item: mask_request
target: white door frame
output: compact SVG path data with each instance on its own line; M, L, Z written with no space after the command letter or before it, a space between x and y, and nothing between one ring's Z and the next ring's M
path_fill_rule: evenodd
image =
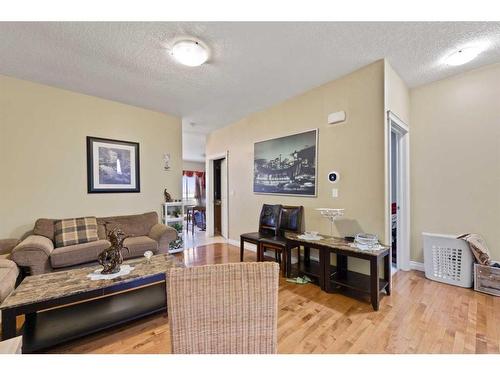
M397 268L405 271L410 270L410 166L409 162L410 156L409 152L410 144L410 135L408 126L396 115L390 111L387 111L387 154L388 158L387 162L388 168L387 178L388 196L386 209L388 214L386 238L390 240L392 236L391 203L392 190L391 177L391 157L392 153L391 136L392 132L396 133L398 145L397 150L397 173L398 177L396 182L397 188L396 194L398 198L397 225Z
M226 228L221 228L223 233L227 233L229 238L229 173L228 175L229 167L229 152L226 150L225 152L217 154L210 155L206 157L206 228L206 237L214 237L214 213L213 206L214 202L213 193L213 168L214 160L222 159L226 159L226 186L221 186L221 189L225 189L227 202L226 207L221 207L221 209L226 211L227 220L223 223Z
M228 171L227 164L228 160L225 158L221 160L221 207L221 234L225 239L229 239L228 226L228 182L227 175Z

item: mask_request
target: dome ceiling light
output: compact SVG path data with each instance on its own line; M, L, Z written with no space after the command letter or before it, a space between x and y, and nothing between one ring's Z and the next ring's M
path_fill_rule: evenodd
M486 45L477 45L473 46L470 46L462 48L458 50L447 56L444 60L445 64L453 66L457 66L465 64L471 61L475 58L486 49Z
M176 61L182 64L187 66L194 67L199 66L206 62L208 58L208 52L207 48L197 41L193 40L182 40L175 43L171 51L172 55Z

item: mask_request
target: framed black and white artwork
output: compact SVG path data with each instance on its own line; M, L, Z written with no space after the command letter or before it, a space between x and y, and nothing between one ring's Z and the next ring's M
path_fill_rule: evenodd
M87 136L87 173L88 193L129 193L140 192L140 173L139 150L139 143L94 137Z
M263 194L296 195L301 196L309 196L313 197L317 195L317 155L318 129L307 131L267 140L262 141L254 144L254 176L253 189L254 193Z

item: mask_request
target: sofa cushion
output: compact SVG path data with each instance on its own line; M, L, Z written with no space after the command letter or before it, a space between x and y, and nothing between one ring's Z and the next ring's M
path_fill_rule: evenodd
M57 219L53 219L41 218L37 220L36 220L33 231L34 236L35 235L39 235L48 238L53 241L54 241L54 233L55 231L54 224L56 220Z
M96 241L98 240L97 231L97 222L95 217L80 217L82 218L77 218L58 220L55 223L55 244L56 248L61 247L79 244Z
M31 275L35 275L48 272L52 269L49 258L54 248L53 242L49 239L43 236L31 234L27 236L24 240L13 249L10 258L12 260L20 267L28 267Z
M15 262L6 259L2 259L1 261L0 259L0 269L13 269L17 270L18 268Z
M96 241L57 248L53 250L50 257L50 261L53 268L59 268L90 262L95 262L99 253L112 245L108 240L98 240Z
M16 282L19 272L17 265L12 261L5 259L0 259L0 303L14 290Z
M123 246L129 248L128 252L125 248L122 252L123 257L126 259L134 257L144 256L143 255L145 251L153 251L153 253L157 253L158 249L158 243L154 240L149 237L145 236L134 237L126 238L124 242Z
M107 217L97 218L98 232L99 239L106 239L106 230L109 231L119 227L126 235L135 237L140 236L147 236L151 228L158 223L158 214L155 212L144 213L144 214L121 216Z
M1 239L0 242L0 255L9 254L10 254L13 249L20 241L17 239Z

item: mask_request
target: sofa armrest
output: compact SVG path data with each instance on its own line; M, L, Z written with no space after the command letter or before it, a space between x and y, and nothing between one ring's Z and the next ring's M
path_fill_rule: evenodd
M7 254L11 253L12 249L19 243L19 240L17 239L1 239L0 242L0 255Z
M158 247L159 253L168 253L169 247L169 243L177 238L178 235L176 230L169 226L162 224L156 224L150 229L149 237L158 242Z
M29 235L11 251L11 260L15 262L20 267L28 267L31 275L46 273L52 271L52 268L50 264L49 258L54 248L53 242L49 239L45 237L37 235Z

